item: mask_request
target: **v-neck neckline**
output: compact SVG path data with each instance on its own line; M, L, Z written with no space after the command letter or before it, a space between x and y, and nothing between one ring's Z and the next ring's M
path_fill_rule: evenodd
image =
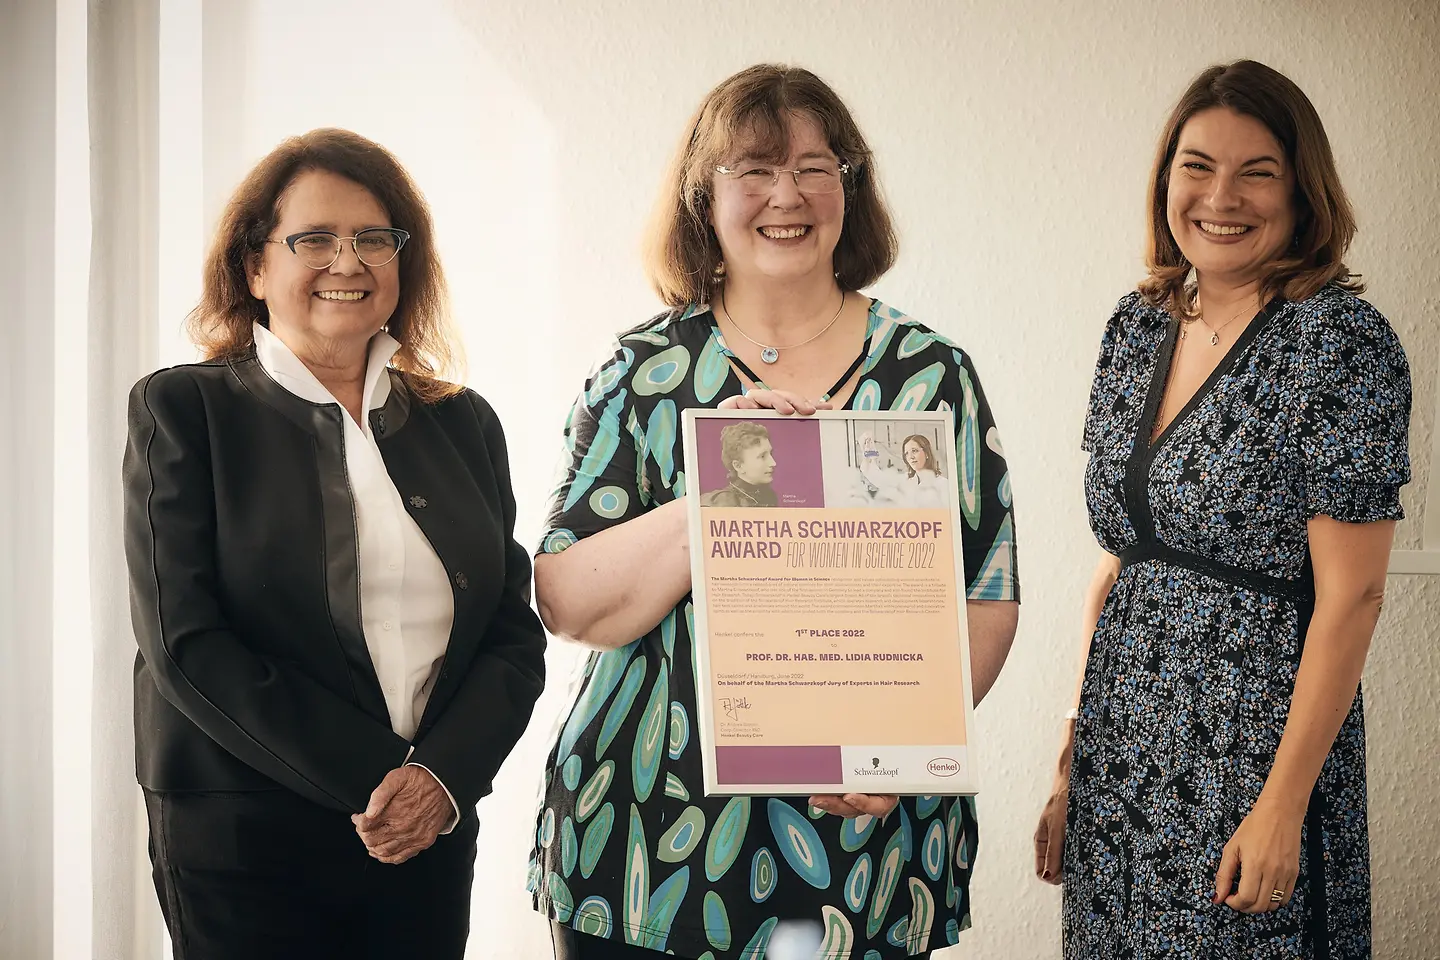
M1261 308L1197 389L1157 436L1154 429L1172 372L1171 368L1182 322L1171 318L1155 367L1152 372L1137 436L1136 449L1142 449L1151 460L1178 428L1182 426L1213 391L1222 378L1230 374L1239 359L1267 326L1285 302L1283 297L1277 295Z
M837 386L840 390L858 373L864 373L872 361L872 354L876 345L875 333L879 324L879 310L883 303L877 298L869 297L870 304L867 308L867 316L860 354L850 371ZM731 349L719 327L718 320L713 307L707 304L704 311L710 315L711 336L725 358L730 361L738 373L742 372L751 377L754 389L770 389L761 378L755 376ZM848 410L859 390L852 390L844 405L836 409ZM831 394L827 394L820 402L828 402Z

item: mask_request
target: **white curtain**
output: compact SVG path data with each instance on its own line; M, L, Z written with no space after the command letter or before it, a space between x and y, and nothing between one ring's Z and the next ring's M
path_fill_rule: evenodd
M0 865L0 956L23 958L50 956L53 842L50 830L52 799L51 643L53 446L54 196L54 132L55 19L47 4L0 0L0 205L9 239L0 258L0 329L5 341L0 363L0 550Z
M120 523L120 462L125 436L125 397L130 384L156 365L158 0L0 0L0 203L10 241L0 258L0 290L5 297L3 371L6 413L0 421L0 542L0 826L0 956L22 960L158 960L164 939L148 875L143 808L134 777L130 676L135 646L130 630Z

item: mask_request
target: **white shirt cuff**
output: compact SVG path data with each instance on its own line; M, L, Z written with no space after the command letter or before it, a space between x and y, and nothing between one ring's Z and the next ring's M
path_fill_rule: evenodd
M414 765L423 769L433 777L445 793L452 806L453 815L447 826L439 832L441 836L451 833L458 824L460 817L460 812L457 804L453 796L440 778L429 768L422 764L408 762L408 755L414 751L413 744L407 756L406 766Z

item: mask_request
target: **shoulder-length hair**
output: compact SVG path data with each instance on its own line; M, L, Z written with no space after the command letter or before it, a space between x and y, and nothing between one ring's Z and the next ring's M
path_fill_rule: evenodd
M645 241L645 267L650 283L667 306L708 303L716 286L724 280L715 273L722 260L720 246L708 219L716 166L735 159L733 152L741 148L754 158L783 163L789 152L788 121L792 113L810 117L821 129L831 150L850 167L844 187L846 204L844 227L834 253L834 267L840 288L851 292L873 284L889 270L898 255L898 239L880 191L872 153L846 105L822 79L804 68L773 64L751 66L723 81L705 96L669 166Z
M1175 106L1161 136L1150 181L1149 225L1146 262L1149 274L1138 287L1147 302L1183 317L1194 312L1194 290L1186 285L1191 268L1168 226L1167 201L1170 173L1182 128L1196 113L1220 106L1263 122L1285 151L1287 166L1295 175L1296 234L1293 245L1264 267L1261 279L1262 300L1279 293L1291 301L1305 300L1331 282L1352 294L1363 292L1364 286L1342 261L1357 230L1352 208L1341 184L1328 137L1314 105L1293 81L1266 65L1248 59L1211 67L1197 76Z
M928 437L918 434L906 436L901 446L902 460L905 464L908 478L912 478L916 475L916 471L904 457L904 447L913 441L919 447L926 460L924 467L939 475L941 471L931 443Z
M396 227L411 234L399 260L399 299L385 329L401 344L391 363L404 374L407 384L423 402L437 402L464 389L439 377L459 373L461 346L450 322L447 289L440 262L435 252L432 219L423 196L399 161L381 145L344 129L324 128L284 140L249 172L226 204L204 265L202 298L186 319L187 334L208 359L237 359L253 349L253 322L269 325L266 304L251 294L246 271L257 266L267 239L276 226L286 191L303 172L324 170L358 183L374 196Z

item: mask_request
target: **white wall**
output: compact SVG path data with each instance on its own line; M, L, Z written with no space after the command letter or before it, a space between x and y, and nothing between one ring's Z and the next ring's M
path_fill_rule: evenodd
M703 92L731 72L758 60L781 59L814 68L846 97L871 141L903 237L900 263L875 292L956 339L974 355L1003 434L1014 478L1025 602L1013 657L976 720L994 770L980 805L983 840L974 886L975 925L953 956L1058 957L1058 892L1032 879L1029 838L1048 780L1075 658L1079 595L1095 556L1081 501L1080 422L1099 334L1112 304L1140 278L1145 183L1156 137L1169 107L1195 73L1214 61L1253 55L1286 72L1308 92L1325 120L1363 227L1351 259L1408 347L1416 380L1416 482L1407 491L1402 546L1418 547L1440 349L1434 281L1440 81L1433 66L1440 16L1432 0L1212 2L1182 6L1130 0L1091 3L827 2L466 0L453 2L206 0L203 45L203 211L206 230L235 180L281 137L319 125L345 125L389 145L409 167L430 198L471 361L469 382L491 399L508 427L524 539L536 534L566 408L607 334L655 313L635 249L664 162ZM1440 580L1397 577L1368 671L1376 957L1421 958L1440 937L1440 861L1431 838L1440 833L1436 685L1440 678L1431 624L1440 612ZM484 804L472 957L548 957L548 934L522 892L531 818L544 755L577 654L558 645L551 653L552 681L529 732ZM295 92L290 77L320 61L334 72L325 95ZM391 87L351 83L349 66L390 63ZM161 337L174 336L180 317L163 316Z

